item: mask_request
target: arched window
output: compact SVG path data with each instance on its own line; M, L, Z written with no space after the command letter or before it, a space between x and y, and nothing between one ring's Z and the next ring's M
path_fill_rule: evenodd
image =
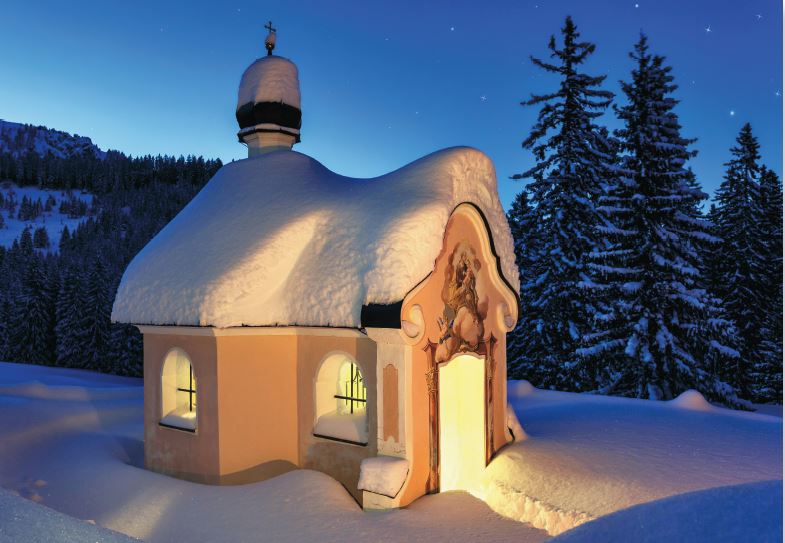
M168 352L163 365L161 384L162 402L161 425L193 431L196 429L196 421L197 407L196 380L191 362L188 356L183 350L176 348Z
M315 385L315 395L316 419L314 435L366 446L368 439L367 406L367 393L362 373L355 360L346 354L335 354L327 357L321 364Z

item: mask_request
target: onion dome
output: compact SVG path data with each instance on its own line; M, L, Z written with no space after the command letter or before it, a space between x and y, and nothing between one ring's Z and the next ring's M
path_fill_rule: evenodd
M246 69L242 76L238 96L236 116L240 129L238 136L240 140L250 145L251 136L256 134L277 133L294 137L289 145L300 141L301 113L298 71L296 65L288 59L272 54L275 44L275 31L270 23L267 27L270 31L265 42L268 55L257 60Z

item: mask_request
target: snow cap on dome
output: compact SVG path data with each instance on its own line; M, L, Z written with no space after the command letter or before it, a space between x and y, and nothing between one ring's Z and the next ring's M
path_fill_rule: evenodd
M249 157L280 148L291 148L293 144L300 141L301 113L299 81L297 67L290 60L272 54L276 41L275 30L270 22L267 27L271 31L264 42L268 55L258 59L247 68L242 76L239 89L236 116L240 129L238 136L239 140L248 145Z
M248 103L275 102L283 103L300 109L300 94L298 72L296 65L288 59L279 56L269 55L258 59L247 68L242 76L238 96L237 110Z

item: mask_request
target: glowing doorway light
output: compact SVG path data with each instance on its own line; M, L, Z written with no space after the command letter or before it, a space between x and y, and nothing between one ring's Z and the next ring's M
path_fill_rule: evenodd
M439 367L439 423L440 491L457 490L474 490L478 488L481 476L485 466L485 446L484 423L485 414L484 397L484 359L469 355L461 355L444 364Z

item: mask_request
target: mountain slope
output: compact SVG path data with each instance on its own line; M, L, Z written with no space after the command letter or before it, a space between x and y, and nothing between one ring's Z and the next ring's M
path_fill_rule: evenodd
M15 157L23 156L31 151L43 157L49 154L59 158L66 158L81 155L91 155L102 160L107 154L94 144L89 137L81 136L39 126L11 122L0 119L0 152L9 152Z

